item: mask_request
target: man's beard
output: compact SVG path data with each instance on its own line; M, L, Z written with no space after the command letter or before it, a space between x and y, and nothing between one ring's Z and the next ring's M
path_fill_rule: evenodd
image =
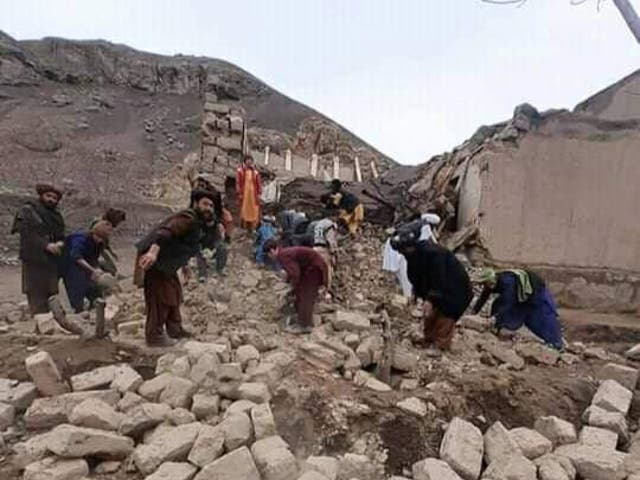
M206 222L211 222L213 219L213 215L212 213L208 211L204 211L199 209L197 209L197 212L200 217Z
M47 208L52 210L56 208L58 204L58 202L53 202L46 200L42 200L41 203Z

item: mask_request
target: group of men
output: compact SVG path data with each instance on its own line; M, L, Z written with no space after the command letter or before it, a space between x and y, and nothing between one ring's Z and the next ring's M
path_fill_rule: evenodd
M261 180L250 156L246 156L236 173L236 196L241 225L255 235L255 260L283 272L292 287L295 315L284 327L288 333L308 334L313 327L313 312L322 287L330 288L333 270L336 264L339 222L344 226L349 235L356 235L364 216L363 206L355 195L346 191L339 180L331 181L329 193L320 198L328 215L311 222L303 212L285 211L280 213L281 237L276 236L275 218L262 215L260 204ZM200 279L206 279L209 264L203 254L204 249L212 250L217 274L224 275L233 220L229 211L224 207L221 195L203 175L194 178L188 207L168 216L136 243L137 254L134 271L134 283L143 289L147 313L145 336L148 345L164 347L192 334L183 328L180 310L183 294L178 272L182 269L186 276L191 258L195 258ZM38 200L28 201L16 215L12 231L20 234L20 256L23 266L23 289L33 314L49 311L49 298L58 294L59 278L63 279L72 308L78 313L88 307L101 295L103 270L116 275L109 239L113 231L125 218L124 212L112 209L91 223L88 229L65 236L65 224L57 206L63 193L52 185L37 185ZM422 302L424 339L429 349L438 352L450 349L456 322L467 310L473 298L472 284L465 268L451 251L439 245L431 227L441 222L437 215L425 214L395 230L385 245L383 268L395 272L404 294ZM499 294L491 309L496 328L516 329L524 324L547 343L562 349L562 339L555 305L543 281L531 271L515 269L497 272L487 268L477 280L486 287L472 311L479 312L491 293Z

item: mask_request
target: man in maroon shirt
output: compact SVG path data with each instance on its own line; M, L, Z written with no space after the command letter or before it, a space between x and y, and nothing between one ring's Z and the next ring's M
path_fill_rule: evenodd
M282 248L275 239L268 239L264 245L264 252L273 260L277 261L286 272L288 282L292 285L295 298L295 308L297 315L297 324L288 326L285 331L296 334L302 334L311 333L313 326L313 310L318 297L319 287L327 285L328 273L327 265L323 257L310 247L298 247Z

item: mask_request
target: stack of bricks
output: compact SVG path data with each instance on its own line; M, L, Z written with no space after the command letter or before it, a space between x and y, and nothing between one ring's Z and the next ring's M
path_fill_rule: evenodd
M224 192L224 184L226 177L235 175L235 171L242 161L242 154L248 151L244 109L238 105L218 102L215 95L207 94L204 109L202 127L202 151L199 171L212 173L218 189Z

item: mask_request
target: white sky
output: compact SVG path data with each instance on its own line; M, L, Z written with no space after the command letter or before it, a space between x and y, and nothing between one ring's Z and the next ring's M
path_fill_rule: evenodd
M580 101L640 67L640 49L610 0L604 0L598 13L595 0L588 0L580 6L570 6L570 0L530 0L522 7L488 5L476 0L141 0L0 0L0 29L19 40L55 36L79 39L99 38L158 53L203 55L228 60L256 75L281 92L321 111L401 163L419 163L468 139L478 126L509 118L516 104L528 101L540 109L561 107L572 108ZM632 0L638 10L640 0Z

